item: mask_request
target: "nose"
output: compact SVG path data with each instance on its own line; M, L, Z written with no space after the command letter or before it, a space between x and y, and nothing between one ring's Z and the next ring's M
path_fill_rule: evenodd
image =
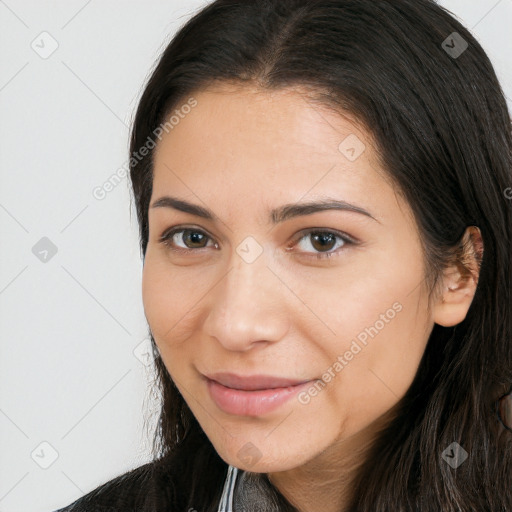
M235 254L232 266L211 293L208 314L205 319L204 328L206 336L214 338L226 349L232 351L247 351L254 347L276 342L284 337L289 328L289 315L285 313L286 295L287 288L268 266L263 254L253 263L248 263Z

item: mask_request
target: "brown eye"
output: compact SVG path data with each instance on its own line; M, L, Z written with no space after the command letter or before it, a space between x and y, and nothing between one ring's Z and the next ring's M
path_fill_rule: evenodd
M204 244L208 237L203 233L197 231L189 230L182 230L181 240L190 248L204 247Z
M335 231L321 230L309 230L299 238L297 246L301 245L302 239L307 243L302 243L302 249L298 251L306 253L306 257L313 257L318 259L323 258L328 258L340 252L345 246L354 244L357 242L347 235Z
M178 250L198 249L205 248L210 237L203 232L199 230L191 228L186 229L180 228L182 229L174 229L163 234L159 241L173 250Z
M325 233L310 233L312 243L311 244L315 250L322 251L328 251L333 248L336 244L336 236L332 233L325 232Z

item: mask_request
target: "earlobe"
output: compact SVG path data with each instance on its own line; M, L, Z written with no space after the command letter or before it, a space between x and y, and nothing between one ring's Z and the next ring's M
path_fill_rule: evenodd
M434 309L433 316L434 322L445 327L451 327L458 324L464 320L471 304L476 290L476 282L472 279L468 279L464 281L461 279L459 285L447 286L446 287Z
M469 226L466 230L460 244L460 248L456 255L456 261L445 270L443 277L443 288L433 308L433 321L441 326L452 327L462 322L466 316L475 294L478 282L480 267L483 255L483 242L479 228L475 226Z

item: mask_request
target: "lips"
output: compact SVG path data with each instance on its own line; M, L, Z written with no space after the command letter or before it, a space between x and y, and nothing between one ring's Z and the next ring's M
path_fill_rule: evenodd
M310 381L307 379L303 380L289 379L275 376L265 375L241 376L234 374L224 372L205 375L208 379L212 380L226 387L245 391L264 390L278 388L285 388L298 385Z
M206 386L211 399L219 409L228 414L242 416L262 416L275 410L287 402L298 393L310 386L311 380L300 380L264 375L243 376L227 373L217 373L206 376Z

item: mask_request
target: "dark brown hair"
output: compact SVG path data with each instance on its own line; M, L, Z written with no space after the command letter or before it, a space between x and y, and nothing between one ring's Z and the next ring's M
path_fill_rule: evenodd
M465 320L453 328L435 324L413 383L397 407L398 415L380 435L357 476L350 512L401 511L512 511L512 435L498 420L495 407L497 398L509 391L512 383L512 202L504 193L512 184L512 147L510 118L504 95L490 61L475 37L448 12L431 0L216 0L199 11L181 28L163 52L144 89L133 123L130 152L135 153L148 141L170 113L198 91L214 83L255 84L267 91L300 86L310 91L310 98L338 111L352 115L374 136L385 170L413 210L424 243L428 272L426 278L433 291L443 269L456 257L464 267L462 237L468 225L480 227L484 245L477 290ZM172 482L169 492L169 511L216 511L227 467L215 451L171 379L151 336L162 403L154 447L155 458L168 461ZM130 174L140 230L141 253L144 257L148 241L148 209L152 188L153 149L143 160L130 160ZM262 475L260 480L261 510L295 510ZM442 452L455 441L469 453L468 460L455 469L443 460ZM454 36L458 46L469 45L459 56L452 52Z

